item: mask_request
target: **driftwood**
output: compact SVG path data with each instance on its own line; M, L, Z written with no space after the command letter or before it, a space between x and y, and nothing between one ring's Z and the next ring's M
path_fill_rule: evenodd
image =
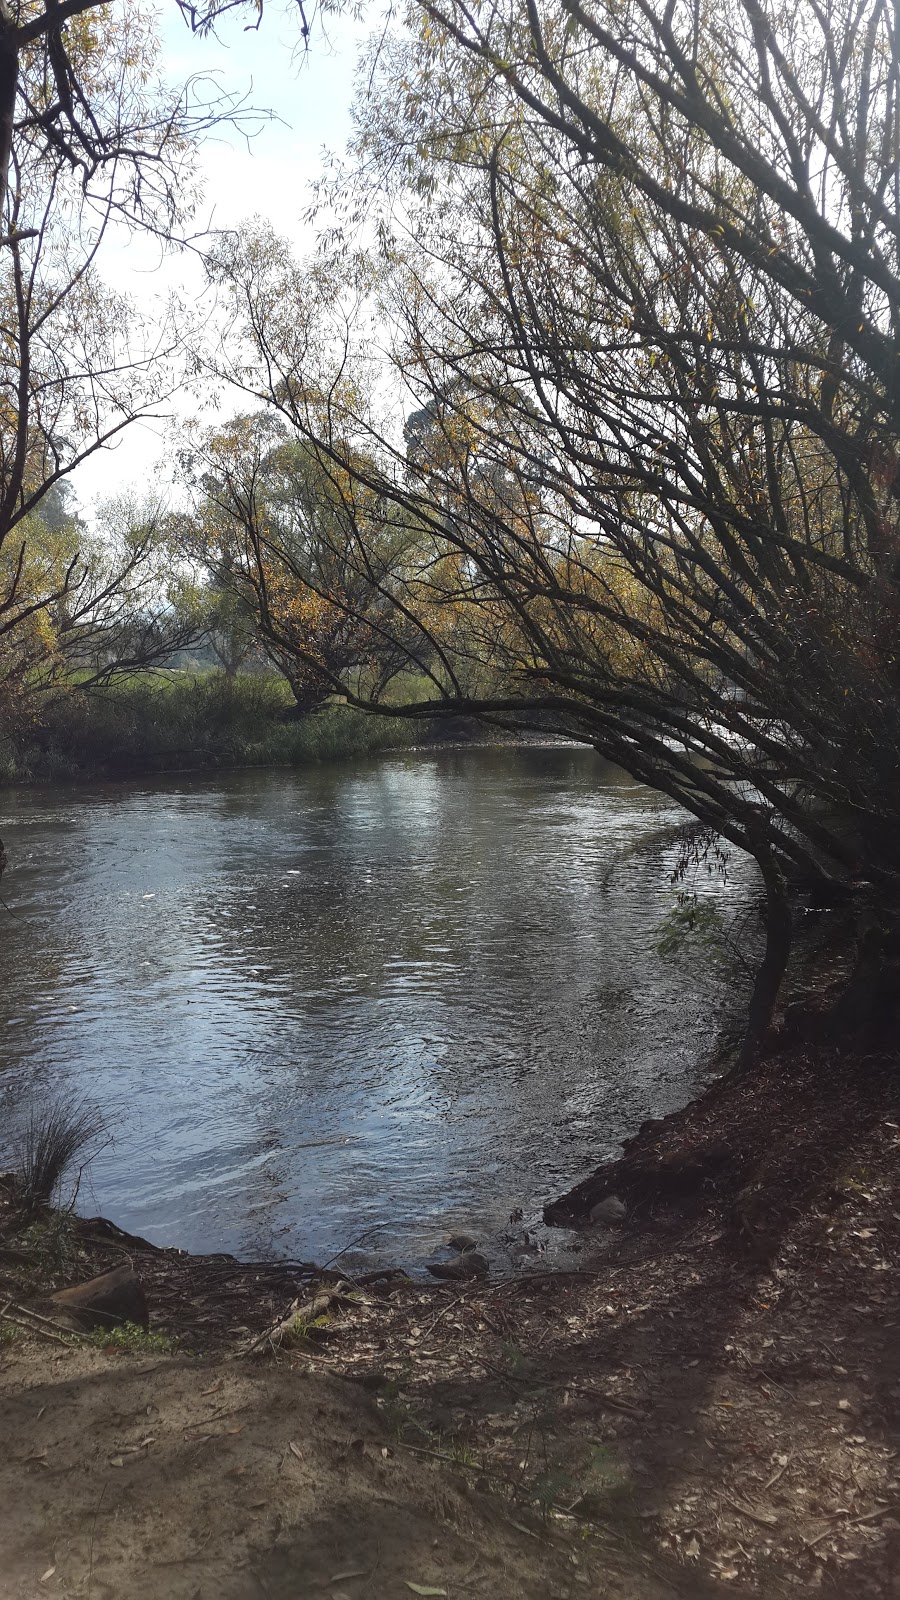
M283 1314L260 1334L233 1354L232 1359L257 1353L267 1347L275 1349L297 1343L302 1343L310 1326L326 1314L333 1306L341 1304L359 1305L360 1297L352 1298L349 1292L353 1286L342 1281L320 1290L310 1299L304 1302L296 1298Z
M148 1305L143 1287L129 1262L77 1286L56 1292L50 1298L54 1307L72 1318L78 1326L89 1329L109 1327L129 1322L146 1330L149 1326Z

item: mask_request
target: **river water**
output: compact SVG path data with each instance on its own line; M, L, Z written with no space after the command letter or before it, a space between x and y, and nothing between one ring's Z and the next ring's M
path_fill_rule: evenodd
M34 1099L69 1092L101 1108L112 1136L83 1181L78 1209L102 1211L128 1230L189 1249L325 1260L355 1239L372 1258L421 1262L453 1226L496 1233L515 1206L528 1212L587 1172L644 1119L682 1104L696 1084L726 986L705 955L666 961L656 951L660 921L672 905L678 809L580 747L422 750L323 768L172 777L118 786L10 791L0 795L0 833L10 858L0 915L0 1124L11 1138ZM748 864L736 860L726 882L702 873L698 891L730 917L748 904L754 888Z

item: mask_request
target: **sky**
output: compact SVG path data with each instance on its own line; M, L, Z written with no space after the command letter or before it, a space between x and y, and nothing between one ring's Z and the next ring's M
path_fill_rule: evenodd
M261 123L250 144L238 131L225 128L203 142L198 162L206 193L196 221L203 226L233 226L257 214L269 219L278 232L292 238L301 254L314 246L314 233L301 217L311 197L310 186L321 170L325 150L342 150L349 134L355 60L365 29L347 17L328 24L328 38L317 37L305 55L297 49L298 31L291 6L267 3L259 31L246 31L242 14L223 20L218 39L193 37L173 0L166 0L159 13L166 76L179 83L194 74L214 74L221 89L246 95L250 105L274 112L276 120ZM115 448L95 454L70 479L82 510L89 515L99 500L125 492L142 493L159 485L168 423L136 423L126 430ZM173 286L191 295L200 291L201 275L196 258L184 253L161 260L159 248L150 239L107 240L101 264L103 278L146 308Z

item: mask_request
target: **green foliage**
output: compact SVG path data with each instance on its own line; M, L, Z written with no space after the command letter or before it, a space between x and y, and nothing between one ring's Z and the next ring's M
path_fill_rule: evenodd
M63 781L85 777L123 777L141 773L241 766L299 765L412 745L422 733L421 726L360 712L341 704L329 704L314 715L298 718L294 714L294 698L284 678L273 672L229 675L218 669L144 674L86 694L75 687L45 708L42 718L18 742L14 769L0 761L0 780Z
M695 894L677 896L675 905L660 922L657 949L662 956L668 957L686 954L689 946L692 951L700 949L719 958L724 954L725 934L722 916L716 906L699 900Z
M15 1342L20 1337L20 1329L15 1325L8 1322L0 1322L0 1348L7 1347Z
M102 1119L96 1109L82 1103L61 1098L32 1110L18 1143L14 1173L17 1203L29 1212L48 1204L59 1190L64 1177L75 1161L93 1146L103 1131Z
M99 1329L85 1337L87 1343L105 1349L111 1348L123 1353L136 1354L145 1354L149 1353L164 1354L172 1353L176 1347L177 1341L171 1336L163 1333L146 1330L133 1323L128 1322L111 1328Z
M45 1284L63 1280L71 1274L77 1258L77 1243L75 1221L70 1210L54 1210L31 1225L17 1238L17 1247L27 1254L32 1272L38 1283Z

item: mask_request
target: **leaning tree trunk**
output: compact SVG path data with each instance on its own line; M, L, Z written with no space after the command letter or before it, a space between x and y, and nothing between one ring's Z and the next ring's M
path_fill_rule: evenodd
M741 1052L741 1065L748 1065L758 1058L769 1030L782 981L787 967L792 944L793 926L786 884L780 868L771 853L761 851L757 858L765 885L766 899L763 916L766 934L765 952L756 976L748 1010L747 1026Z
M830 1021L836 1034L849 1034L863 1044L876 1048L887 1042L894 1042L900 1017L900 911L874 898L858 911L855 962L845 987L830 1014Z

